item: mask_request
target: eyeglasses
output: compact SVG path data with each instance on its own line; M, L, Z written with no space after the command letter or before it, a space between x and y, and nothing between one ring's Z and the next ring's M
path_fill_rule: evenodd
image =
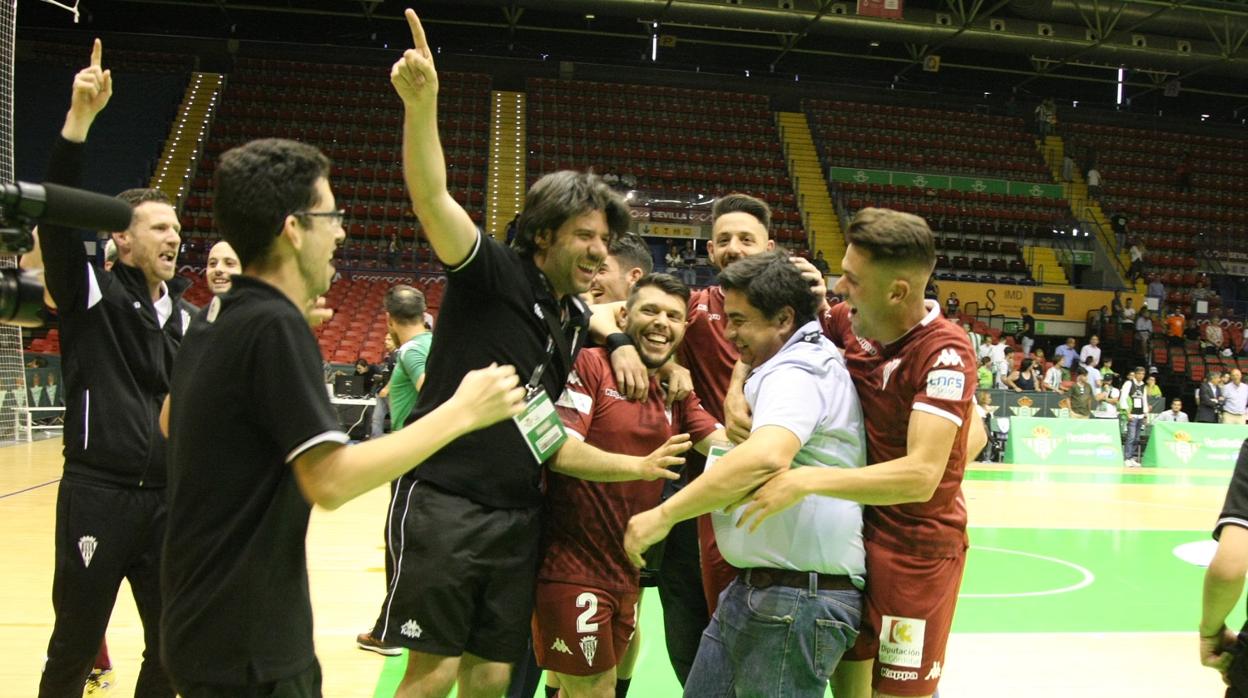
M335 211L325 211L321 212L311 211L293 211L291 215L302 217L323 217L328 218L331 224L341 225L345 222L346 212L343 208Z

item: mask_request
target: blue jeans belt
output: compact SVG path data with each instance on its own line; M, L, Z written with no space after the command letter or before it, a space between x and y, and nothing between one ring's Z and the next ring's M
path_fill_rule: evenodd
M749 586L760 588L779 586L799 588L810 588L810 572L764 568L748 568L741 571L739 575L742 582ZM817 589L825 591L857 591L849 575L836 575L817 573Z

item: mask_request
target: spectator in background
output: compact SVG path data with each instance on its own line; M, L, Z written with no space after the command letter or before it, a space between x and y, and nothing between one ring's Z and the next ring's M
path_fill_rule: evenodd
M1204 353L1211 354L1221 354L1226 347L1226 340L1221 323L1220 313L1216 310L1212 312L1210 317L1204 326L1201 338L1201 346Z
M982 390L989 390L995 388L995 377L992 366L993 362L990 356L985 355L981 357L977 372L978 387Z
M386 432L386 419L389 414L389 382L394 366L394 353L396 345L392 336L388 333L384 339L384 354L381 361L376 367L377 371L376 382L375 402L371 420L369 438L378 438Z
M1075 379L1067 392L1069 399L1069 412L1071 417L1079 419L1087 419L1091 417L1094 392L1087 382L1087 372L1078 366L1074 372Z
M1004 334L998 334L997 338L989 347L988 354L991 358L994 375L1002 375L1008 372L1009 365L1007 361L1006 353L1008 348L1006 344L1006 339Z
M679 276L679 271L682 263L681 256L675 245L675 241L669 240L667 250L665 257L666 270L668 274Z
M945 302L945 316L952 319L957 317L960 307L960 302L955 291L951 291L948 296Z
M1063 157L1061 167L1061 177L1062 181L1067 182L1073 181L1076 165L1076 164L1070 152L1066 152Z
M1191 184L1192 168L1190 160L1190 154L1185 152L1175 169L1175 180L1177 191L1184 193L1190 193L1192 188Z
M1161 413L1156 417L1156 421L1174 422L1181 423L1185 423L1189 422L1189 418L1182 410L1182 399L1176 398L1171 401L1171 409Z
M1152 273L1149 277L1149 281L1146 292L1146 296L1150 298L1156 298L1160 300L1165 298L1166 294L1166 290L1164 285L1161 280L1160 275Z
M1080 363L1080 354L1076 348L1076 341L1074 337L1068 337L1064 344L1058 347L1055 351L1055 361L1063 370L1068 372Z
M1141 309L1135 324L1136 340L1137 344L1142 351L1147 351L1153 328L1153 321L1151 313L1148 309Z
M1097 368L1093 356L1085 356L1082 367L1088 378L1088 383L1094 392L1099 392L1104 378L1101 371Z
M1143 245L1138 239L1133 239L1128 250L1130 263L1127 271L1128 279L1131 283L1135 283L1143 274L1144 258L1146 251Z
M1090 336L1087 344L1083 346L1079 353L1079 359L1081 363L1086 364L1089 357L1094 358L1090 365L1095 366L1100 365L1101 354L1101 350L1099 346L1099 336L1095 334Z
M1055 101L1051 98L1047 98L1040 103L1036 108L1034 112L1037 130L1041 139L1043 139L1055 132L1057 121L1057 111Z
M1043 378L1043 382L1045 389L1056 392L1060 392L1063 381L1063 372L1061 366L1056 363L1052 363L1046 370Z
M1102 358L1101 364L1098 368L1100 369L1102 380L1106 379L1108 377L1117 375L1113 368L1113 358L1108 356Z
M1157 384L1157 378L1155 374L1156 366L1149 369L1155 373L1152 375L1148 375L1146 379L1146 394L1148 398L1163 397L1163 393L1161 389Z
M1140 467L1140 437L1142 428L1148 418L1150 410L1145 379L1145 368L1137 365L1129 378L1123 384L1120 394L1118 406L1127 417L1127 428L1124 446L1124 464L1128 467Z
M1221 389L1222 377L1220 369L1215 368L1208 371L1197 392L1197 404L1196 423L1218 423L1220 419L1220 414L1222 402Z
M1102 182L1101 172L1094 166L1087 171L1086 177L1088 194L1090 198L1095 200L1100 198L1100 194Z
M1230 370L1230 380L1221 387L1222 405L1222 416L1221 420L1223 424L1236 424L1241 425L1245 424L1245 413L1248 406L1248 385L1242 381L1242 372L1237 367Z
M1003 345L1002 360L994 362L994 370L996 387L1000 389L1008 389L1008 385L1007 381L1013 369L1013 356L1016 350L1011 346Z
M1015 337L1021 346L1023 356L1026 357L1030 355L1035 342L1035 318L1029 314L1027 306L1020 309L1021 316L1019 329Z
M1017 392L1028 391L1043 391L1044 387L1035 368L1033 358L1023 358L1018 370L1012 372L1004 379L1007 387Z
M975 331L971 322L968 320L962 323L962 327L967 334L972 347L973 355L978 358L986 355L987 347L984 336Z
M1186 318L1180 309L1176 306L1172 306L1165 320L1166 327L1167 341L1169 346L1182 346L1186 327Z
M1094 405L1092 416L1098 418L1118 420L1119 414L1118 404L1121 394L1119 387L1119 380L1116 375L1113 379L1103 380L1100 391L1094 393Z
M1133 326L1136 320L1137 315L1136 310L1133 304L1133 298L1127 298L1121 314L1120 321L1121 325Z
M817 250L815 259L812 262L813 266L823 275L827 277L830 273L830 267L824 256L823 250Z
M1111 317L1102 317L1103 321L1111 319L1115 322L1120 322L1123 310L1123 303L1120 290L1114 290L1110 305ZM1102 314L1104 310L1104 306L1102 306Z

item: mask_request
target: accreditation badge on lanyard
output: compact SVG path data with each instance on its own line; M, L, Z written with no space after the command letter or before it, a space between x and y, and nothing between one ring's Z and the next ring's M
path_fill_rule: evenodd
M542 464L562 446L568 438L565 428L545 390L539 387L529 392L525 407L521 413L512 418L518 427L528 447L538 464Z
M546 357L535 369L526 386L527 393L525 407L521 413L512 418L530 451L539 465L544 463L568 440L567 432L548 394L541 386L541 378L547 363L552 360L556 349L555 330L561 330L557 324L547 320L551 330L546 349ZM539 307L535 305L535 313L546 319ZM572 346L575 347L577 338L573 338ZM579 327L577 333L579 339Z

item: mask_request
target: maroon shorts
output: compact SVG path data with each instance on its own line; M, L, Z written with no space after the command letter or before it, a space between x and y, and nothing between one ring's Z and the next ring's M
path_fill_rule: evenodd
M575 676L588 676L602 673L617 666L634 635L639 592L625 593L608 591L579 583L568 583L539 580L536 587L536 600L532 626L533 648L539 666L555 672Z
M898 696L923 696L935 693L944 662L944 656L965 563L965 554L952 558L928 558L900 553L867 541L865 545L868 576L862 623L856 643L843 657L847 661L875 660L872 684L875 691Z

